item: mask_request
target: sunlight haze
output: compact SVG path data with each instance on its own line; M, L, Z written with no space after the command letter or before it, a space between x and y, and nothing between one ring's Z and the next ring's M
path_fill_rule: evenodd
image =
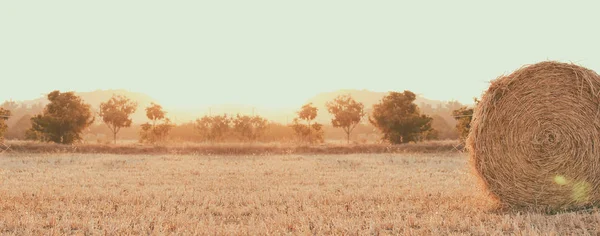
M215 104L247 104L266 107L297 107L316 94L344 89L365 89L380 92L408 89L429 99L454 100L469 104L486 89L489 81L524 65L549 59L576 63L596 70L600 69L597 4L581 4L552 1L512 1L492 2L470 1L428 1L405 3L398 1L185 1L170 2L158 1L38 1L35 5L27 1L2 1L0 8L0 101L35 99L53 90L93 91L100 89L123 89L145 93L169 107L191 107Z
M0 0L0 235L600 235L600 74L600 13L600 1L511 0L501 1L461 0L447 1L355 0L187 0L167 1L145 0Z

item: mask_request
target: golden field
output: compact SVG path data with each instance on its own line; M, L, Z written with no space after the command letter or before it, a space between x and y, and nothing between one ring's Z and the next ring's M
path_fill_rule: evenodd
M551 215L500 210L478 185L477 180L471 173L465 153L312 155L308 154L266 155L127 155L67 153L49 154L12 152L0 155L0 233L19 235L80 235L167 234L258 235L270 234L315 235L331 234L344 235L486 235L493 234L539 235L600 234L600 214L594 210Z

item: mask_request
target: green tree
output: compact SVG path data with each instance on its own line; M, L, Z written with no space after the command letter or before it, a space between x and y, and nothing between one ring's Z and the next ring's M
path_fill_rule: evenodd
M332 125L337 128L342 128L346 134L347 142L349 145L350 141L350 137L351 133L354 129L361 121L365 114L363 104L355 101L350 95L340 95L332 101L326 103L326 106L329 112L334 116L332 120Z
M473 108L463 107L460 108L456 110L454 110L452 114L457 121L456 128L459 133L459 138L463 143L466 139L470 131L470 125L472 118L473 112Z
M160 105L155 103L151 103L151 105L145 109L147 118L151 120L153 123L157 123L159 121L164 119L166 114L166 113Z
M309 131L311 130L313 131L309 132L309 142L314 143L323 143L324 141L324 134L323 125L315 122L316 123L311 124Z
M7 131L8 127L6 123L6 119L7 121L11 114L10 110L4 109L5 108L0 108L0 140L1 142L4 138L4 133Z
M269 121L266 119L262 117L258 116L253 116L251 122L253 130L251 140L255 141L265 134L268 127Z
M298 118L307 122L308 126L310 126L311 122L316 118L318 110L318 108L314 107L312 103L308 103L308 104L303 105L300 111L297 112L298 116Z
M324 140L324 134L323 127L320 123L315 123L311 124L310 129L307 124L301 123L301 119L295 117L291 125L290 125L296 135L302 142L315 143L322 143Z
M165 141L170 132L173 127L171 123L170 119L166 118L166 113L160 105L151 102L151 105L145 109L146 111L147 118L151 121L141 125L140 138L140 142L154 143L159 142Z
M125 127L130 127L132 123L130 116L132 114L136 111L137 107L137 103L132 101L128 98L124 96L120 95L113 95L108 101L100 104L100 111L99 115L107 126L111 131L113 135L113 140L116 145L117 135L120 130Z
M26 131L27 136L31 139L47 142L52 142L66 144L71 144L77 141L81 140L81 133L93 123L94 119L89 105L84 103L81 98L77 96L72 92L61 93L60 91L52 91L47 97L50 103L45 106L40 114L31 117L31 128Z
M36 137L37 139L42 141L59 143L64 144L71 144L77 141L81 140L81 133L94 122L94 118L90 110L90 105L83 102L82 99L73 92L69 92L61 93L59 90L49 93L47 97L50 102L44 109L42 113L31 118L32 127L29 131L32 137Z
M222 141L231 128L232 119L225 114L224 115L210 116L205 116L201 118L196 120L196 124L195 128L202 136L204 141L209 141L213 142L218 141Z
M209 116L205 115L205 116L196 120L194 128L201 136L202 137L202 141L213 141L212 130L212 116Z
M233 130L240 136L242 140L247 141L255 141L264 133L266 129L268 124L267 120L259 116L252 116L242 115L244 116L238 114L234 120L233 118Z
M403 93L391 92L381 100L381 102L373 106L373 110L369 120L373 125L381 131L383 135L383 139L388 141L393 144L398 144L412 142L417 142L423 139L423 136L432 130L431 126L432 118L426 115L421 114L419 108L414 102L416 98L415 94L409 91L404 91Z
M298 117L294 119L293 124L291 125L297 136L303 141L310 143L323 142L324 132L322 128L322 125L316 122L313 123L313 120L317 117L318 108L314 107L311 102L307 104L303 105L301 109L297 113ZM301 123L301 121L307 122L305 124Z
M474 109L466 106L463 106L453 111L452 114L456 120L457 121L456 128L459 134L459 139L460 137L461 142L465 142L466 139L470 131L472 118L474 111ZM475 105L479 103L479 100L476 98L474 98Z

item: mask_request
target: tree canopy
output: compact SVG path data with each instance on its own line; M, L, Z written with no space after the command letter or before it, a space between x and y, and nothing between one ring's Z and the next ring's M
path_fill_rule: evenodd
M266 119L259 116L254 116L242 115L238 114L234 120L233 118L233 130L239 135L242 140L249 141L256 141L260 136L264 134L264 133L267 128L268 122Z
M371 123L382 132L384 140L391 142L389 143L397 144L420 141L426 138L427 133L432 130L431 124L432 118L426 115L421 114L418 106L414 102L417 95L407 90L402 93L396 92L391 92L378 103L373 106L373 111L369 119Z
M456 120L457 121L456 128L459 134L459 137L462 142L464 142L469 134L471 126L472 117L474 112L474 108L465 106L463 106L453 111L452 114ZM474 98L475 105L479 103L479 100L476 98Z
M136 111L137 107L137 103L132 101L126 97L121 95L113 95L108 101L100 104L100 111L99 115L107 126L111 131L113 135L113 140L116 145L117 135L121 128L126 127L130 127L132 123L130 116L132 114ZM154 113L150 115L154 117Z
M343 129L346 134L347 142L348 144L350 141L350 135L353 130L361 121L365 114L364 109L364 105L356 101L349 95L340 95L332 101L326 103L327 108L329 112L334 116L332 120L332 125L337 128L338 127Z
M166 118L166 113L163 109L159 104L151 103L151 105L146 108L146 112L147 118L151 121L141 125L140 138L140 142L154 143L159 142L165 141L170 132L173 127L171 123L170 119Z
M8 127L6 123L4 122L9 118L11 114L10 110L4 109L5 108L0 108L0 140L3 140L4 134L7 131Z
M195 128L203 138L204 141L209 141L213 142L218 141L223 141L226 135L231 129L230 125L232 121L231 117L224 115L209 116L205 116L201 118L196 120Z
M298 117L293 120L293 124L291 126L301 141L311 143L320 142L324 142L324 132L321 124L312 121L317 117L318 108L314 107L312 103L304 104L301 109L297 113ZM301 121L307 122L305 124L301 123Z
M90 105L83 102L82 99L73 92L69 92L61 93L59 90L49 93L47 97L50 103L46 105L42 113L31 118L32 126L28 132L30 136L42 141L59 143L64 144L71 144L77 141L81 140L81 133L94 122L94 118L90 110Z

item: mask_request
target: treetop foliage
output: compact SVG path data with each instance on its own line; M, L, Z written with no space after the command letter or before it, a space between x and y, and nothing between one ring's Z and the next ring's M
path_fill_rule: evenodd
M156 121L161 120L165 118L166 113L163 109L161 105L155 103L151 103L151 105L145 109L147 118L151 120L152 121Z
M126 127L130 127L132 123L130 116L132 114L136 111L137 107L137 103L132 101L126 97L121 95L113 95L108 101L100 104L100 109L99 116L102 117L103 122L106 124L113 134L113 139L116 144L116 137L121 128Z
M244 140L249 141L255 141L262 135L263 135L268 126L268 122L266 119L259 116L252 116L242 115L238 114L234 120L233 118L233 128L236 133Z
M316 122L310 123L315 119L317 115L318 108L314 107L312 103L304 104L301 109L297 112L298 116L296 119L295 117L291 126L298 137L302 142L315 143L320 143L324 142L324 135L323 126ZM302 119L306 124L299 123Z
M209 141L213 142L218 141L222 141L225 137L226 134L230 131L232 119L225 114L223 115L205 116L196 120L196 125L195 127L198 133L202 136L204 141Z
M31 118L32 126L28 136L42 141L59 143L64 144L71 144L77 141L81 140L81 133L94 122L94 118L90 110L90 105L83 102L81 98L72 92L61 93L59 90L49 93L47 97L50 102L44 109L42 113Z
M5 108L0 108L0 141L3 140L4 134L7 131L8 127L6 123L4 122L7 120L11 114L10 110L4 109Z
M144 142L151 143L161 142L165 141L174 125L171 123L170 119L166 118L166 113L159 104L151 103L151 105L146 108L146 112L147 118L153 122L151 123L146 123L141 125L140 138L140 142Z
M308 104L303 105L300 111L297 112L298 116L298 118L309 122L315 119L317 115L318 108L314 107L312 103L308 103Z
M459 134L459 137L462 142L464 142L469 134L471 126L472 117L474 112L474 108L465 106L463 106L453 111L452 114L456 120L457 121L456 128ZM479 101L476 97L474 100L476 105L477 103L478 105Z
M468 134L470 114L459 111L463 105L456 101L441 103L421 102L418 107L414 102L420 100L410 91L390 93L381 99L379 103L368 107L357 101L348 93L329 98L322 108L311 103L305 104L296 112L296 118L290 123L271 122L260 116L237 115L207 116L186 123L175 125L168 119L166 113L159 104L153 103L142 111L150 121L145 124L133 124L139 121L130 118L137 111L137 103L130 101L127 97L114 95L103 102L96 100L99 104L98 114L101 121L81 130L77 136L68 132L69 127L56 128L60 123L77 124L73 115L58 116L66 111L76 107L68 104L64 101L69 95L54 91L48 95L48 100L55 100L48 105L42 102L34 103L19 103L12 101L6 101L0 105L3 110L10 110L11 118L0 119L0 133L8 139L29 139L53 142L74 142L81 140L107 143L108 139L117 140L117 133L123 139L138 139L143 142L157 142L167 139L196 142L204 141L219 142L245 142L250 141L273 142L288 142L299 141L309 143L322 142L325 138L330 141L346 139L349 144L352 138L359 142L373 142L380 138L393 143L415 142L427 139L458 139L460 130L462 139ZM332 115L322 118L318 110L326 110ZM361 97L363 101L372 104L374 100ZM330 123L324 126L315 121L326 122L330 118ZM76 112L90 110L88 105ZM364 114L369 114L368 118L369 122L365 122ZM72 98L76 101L83 102L80 98ZM91 115L87 122L94 120ZM431 118L432 122L427 122L427 118ZM40 119L45 113L45 119Z
M332 120L332 125L335 127L341 127L347 135L347 142L349 143L350 139L350 135L352 131L361 121L365 114L364 109L364 105L356 101L349 95L340 95L332 101L326 103L326 106L329 112L334 116Z
M426 115L421 114L418 106L414 102L417 95L407 90L402 93L395 92L391 92L381 100L381 102L373 106L373 111L369 119L370 122L383 133L383 139L395 144L421 141L426 138L427 132L432 130L431 126L432 118Z
M196 131L202 136L203 141L218 142L225 141L225 139L234 137L242 141L256 141L263 135L264 135L269 125L268 119L258 116L251 116L238 114L234 117L230 117L225 114L223 115L205 116L196 120L195 127Z

